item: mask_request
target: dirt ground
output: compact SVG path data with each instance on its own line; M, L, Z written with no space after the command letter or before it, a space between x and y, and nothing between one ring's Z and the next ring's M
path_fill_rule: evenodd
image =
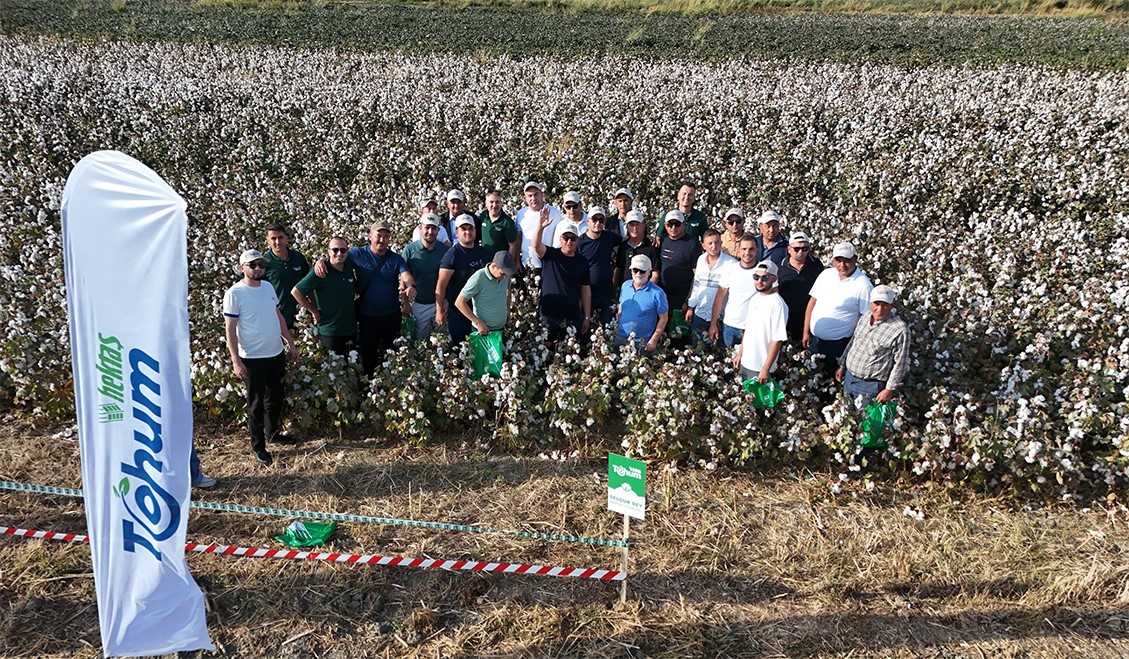
M649 467L647 520L632 522L627 604L618 603L619 585L589 580L318 563L189 554L190 569L206 595L210 634L222 656L339 657L735 657L785 656L916 657L1129 657L1129 515L1119 501L1043 506L948 492L922 485L844 483L834 495L835 475L669 470L653 463ZM511 455L468 439L412 449L365 437L307 436L301 445L276 448L276 465L266 469L254 462L242 428L211 428L198 431L197 442L205 471L220 481L214 489L193 493L199 500L432 521L543 533L615 538L622 530L622 518L606 510L606 450L596 441L580 456ZM88 547L60 542L0 537L0 656L98 657L101 653ZM459 533L390 525L341 523L329 547L332 551L617 569L620 554L613 548L476 533ZM73 435L7 418L0 430L0 480L80 488L78 447ZM272 548L290 518L193 509L188 528L189 541ZM85 534L82 499L0 490L0 525Z

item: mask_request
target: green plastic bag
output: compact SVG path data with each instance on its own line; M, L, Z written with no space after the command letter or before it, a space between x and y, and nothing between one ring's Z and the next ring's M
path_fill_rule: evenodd
M492 331L485 335L473 331L468 337L473 352L475 376L479 377L488 372L495 376L500 376L503 362L503 343L501 331Z
M753 395L754 408L759 410L773 408L783 400L785 392L781 389L776 381L770 378L763 383L758 382L757 378L751 378L743 381L743 386L745 390Z
M294 548L320 546L326 543L336 528L336 522L310 522L294 521L288 526L283 534L275 537L276 540Z
M410 339L415 339L418 324L416 318L411 315L405 315L402 321L401 328L401 335Z
M671 318L668 329L668 332L671 338L682 338L689 334L691 327L684 317L681 309L675 309L671 314Z
M896 413L896 405L893 400L886 403L880 403L872 400L867 406L864 417L860 420L859 427L863 434L860 444L863 448L883 449L888 446L887 442L883 439L886 426Z

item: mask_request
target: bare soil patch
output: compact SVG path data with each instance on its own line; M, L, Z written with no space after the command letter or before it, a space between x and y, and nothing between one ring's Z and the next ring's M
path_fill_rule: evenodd
M207 594L209 628L222 656L435 657L941 656L1110 657L1129 655L1129 516L1117 500L1080 510L1072 506L1023 507L1014 502L963 496L922 486L909 489L849 482L834 496L832 474L774 475L746 472L669 471L650 465L647 521L633 523L628 604L618 604L618 585L583 580L189 555L193 575ZM622 520L606 510L606 443L564 460L509 454L467 439L413 450L362 436L337 440L336 432L277 449L275 466L262 469L250 454L242 428L201 429L197 439L205 471L220 481L214 490L194 493L201 500L469 524L495 528L615 538ZM88 548L71 544L0 537L0 653L4 656L101 656ZM332 551L617 568L617 549L483 534L441 532L400 526L342 523L330 546ZM77 442L8 418L0 432L0 480L80 488ZM81 499L0 491L0 525L85 533ZM271 547L290 519L194 510L189 521L190 541Z

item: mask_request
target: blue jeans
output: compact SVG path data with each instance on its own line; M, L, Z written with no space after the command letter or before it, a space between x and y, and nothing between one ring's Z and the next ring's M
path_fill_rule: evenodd
M190 455L190 478L192 482L197 481L201 475L200 461L198 457L196 449L193 442Z
M727 348L731 348L742 342L744 330L730 326L722 321L721 335L724 344Z
M857 410L864 409L885 387L885 382L880 380L866 380L857 378L851 374L849 370L845 369L843 384L844 393L848 399L848 405Z

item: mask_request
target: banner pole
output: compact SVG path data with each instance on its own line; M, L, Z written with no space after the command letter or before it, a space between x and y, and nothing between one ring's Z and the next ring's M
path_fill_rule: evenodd
M623 514L624 525L623 526L623 536L624 544L622 548L622 554L621 569L626 575L628 566L628 545L630 517ZM626 579L621 583L620 594L620 604L625 603L627 596L627 584Z

